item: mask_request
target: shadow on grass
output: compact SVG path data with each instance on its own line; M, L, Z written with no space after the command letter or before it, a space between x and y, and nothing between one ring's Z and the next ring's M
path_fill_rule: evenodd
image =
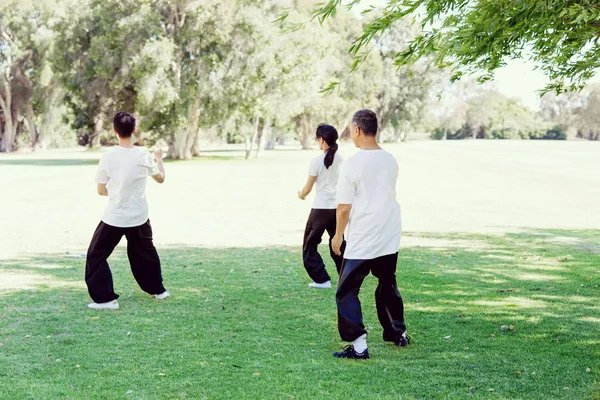
M398 279L405 302L406 318L412 343L406 350L383 344L373 302L374 278L367 278L361 294L372 359L364 363L332 359L331 352L338 348L334 290L309 290L297 248L212 249L181 247L160 249L166 286L173 296L162 303L141 292L130 275L125 253L120 250L110 259L121 309L115 313L86 310L87 294L83 281L83 260L45 254L1 263L0 353L6 361L0 365L0 391L10 398L33 397L64 397L87 398L125 397L128 393L137 398L403 398L512 398L535 399L562 398L597 398L600 333L600 256L586 250L600 231L535 230L506 235L414 234L444 243L460 240L461 245L400 249ZM329 272L336 271L327 259Z

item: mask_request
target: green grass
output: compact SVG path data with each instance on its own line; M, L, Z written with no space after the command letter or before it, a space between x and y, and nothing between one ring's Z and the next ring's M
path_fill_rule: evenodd
M330 354L342 345L337 335L334 290L309 290L298 249L214 249L192 248L161 249L165 282L173 297L161 303L141 292L131 277L124 253L119 251L110 259L122 309L115 312L87 310L82 260L43 255L1 263L0 274L42 274L43 286L0 293L0 398L5 399L367 399L599 399L598 382L600 367L600 258L599 231L534 231L500 236L468 235L421 235L431 239L458 240L463 247L429 247L401 249L399 261L399 285L405 301L406 320L413 343L403 350L382 342L374 305L375 278L367 278L361 294L372 359L367 361L336 360Z

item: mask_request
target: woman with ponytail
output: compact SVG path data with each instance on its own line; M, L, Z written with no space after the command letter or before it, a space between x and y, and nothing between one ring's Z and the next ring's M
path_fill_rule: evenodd
M313 281L309 286L315 288L331 288L331 279L325 268L323 260L318 251L318 246L321 242L324 232L328 231L330 254L335 263L339 274L343 259L343 249L341 255L336 255L331 246L331 241L335 234L336 228L336 190L342 157L337 153L338 147L338 132L333 126L322 124L316 130L316 139L323 154L313 160L309 168L309 176L305 186L298 194L300 199L304 200L316 183L316 194L305 230L303 248L303 263L308 274Z

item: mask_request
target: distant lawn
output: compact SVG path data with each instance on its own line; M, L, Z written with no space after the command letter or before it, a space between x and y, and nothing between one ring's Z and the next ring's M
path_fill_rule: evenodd
M399 283L405 302L407 323L413 343L403 350L382 342L374 306L375 278L368 278L361 294L372 359L368 361L337 360L330 355L342 345L337 334L334 290L311 290L306 287L309 280L301 267L299 249L205 249L199 248L159 249L163 259L165 283L173 297L161 303L138 290L121 251L112 256L112 266L121 309L116 312L87 310L88 295L83 285L83 260L44 255L0 263L0 287L14 287L0 294L0 399L448 399L477 398L508 399L600 399L598 383L600 368L600 231L541 231L500 236L466 235L426 235L432 239L457 240L466 247L414 248L400 250Z

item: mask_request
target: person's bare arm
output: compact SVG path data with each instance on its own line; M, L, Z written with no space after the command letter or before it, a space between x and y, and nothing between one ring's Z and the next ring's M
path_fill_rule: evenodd
M309 175L306 183L302 190L298 192L298 196L301 200L305 200L305 199L312 190L313 186L316 181L317 177Z
M108 196L108 192L107 189L106 184L97 183L97 191L98 195L103 196Z
M349 221L349 218L352 207L352 204L339 204L337 208L336 215L336 232L332 241L332 247L335 254L341 255L341 248L343 241L343 236Z
M156 160L157 166L159 173L152 176L153 179L157 182L161 184L165 181L165 177L166 177L164 165L162 157L163 153L161 149L156 149L154 152L154 156Z

